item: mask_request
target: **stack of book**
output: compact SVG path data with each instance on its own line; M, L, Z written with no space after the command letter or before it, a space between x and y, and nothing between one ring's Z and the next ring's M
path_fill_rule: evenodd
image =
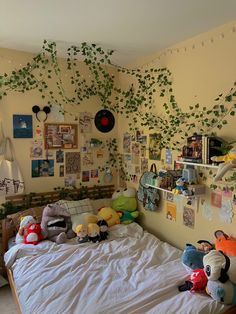
M184 146L182 152L182 160L188 162L207 164L212 164L211 157L215 156L219 156L222 155L221 146L222 148L223 139L220 138L215 136L195 135L194 135L187 138L187 145Z

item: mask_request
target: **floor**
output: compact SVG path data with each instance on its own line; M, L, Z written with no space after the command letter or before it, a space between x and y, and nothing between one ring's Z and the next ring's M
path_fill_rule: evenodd
M16 307L11 293L10 286L8 285L6 285L0 288L0 313L3 314L16 314L18 313L16 309Z

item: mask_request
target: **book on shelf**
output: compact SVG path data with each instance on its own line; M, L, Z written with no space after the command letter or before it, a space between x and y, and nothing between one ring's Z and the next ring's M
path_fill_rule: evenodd
M182 160L186 162L198 163L207 164L211 164L213 163L211 159L211 157L215 156L219 156L223 154L221 150L222 144L224 141L220 137L214 136L197 135L193 135L193 136L187 138L187 145L184 146L182 152Z

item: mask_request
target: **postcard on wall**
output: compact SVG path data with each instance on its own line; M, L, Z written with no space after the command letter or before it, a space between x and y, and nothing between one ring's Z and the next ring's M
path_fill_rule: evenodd
M146 158L146 149L147 151L146 146L142 145L141 145L140 150L141 156L142 158Z
M221 208L222 204L222 192L220 191L212 191L211 194L211 205L214 207Z
M222 206L219 211L219 218L221 223L228 223L228 224L232 223L232 219L234 214L233 213L233 209L232 205L231 200L227 199L228 200L222 200Z
M134 174L135 175L131 175L132 181L133 183L137 184L138 182L138 176Z
M224 186L226 187L223 187L223 196L227 198L232 198L233 193L232 192L228 186Z
M166 202L166 218L172 221L176 221L176 205L174 203L170 202ZM167 194L169 194L168 192Z
M95 170L91 170L91 178L97 179L98 177L98 169L93 169Z
M32 177L45 177L54 176L54 160L32 160Z
M160 145L161 135L156 133L154 133L149 135L149 159L152 160L160 160L161 158L161 152Z
M189 207L184 206L183 213L183 224L188 227L194 228L195 222L195 213L194 209L193 209Z
M139 139L139 143L143 145L146 145L147 143L147 136L142 135Z
M132 143L131 147L132 151L132 163L135 164L139 164L140 151L140 147L139 143Z
M171 149L166 149L166 163L168 164L172 164L172 153Z
M213 211L211 206L205 201L202 205L202 214L203 218L204 218L209 221L212 221L213 217Z
M130 134L126 132L125 134L124 132L123 143L123 149L124 153L131 153L131 136Z
M64 165L60 165L59 170L59 177L64 177Z
M33 136L32 119L32 115L13 115L13 138L32 138Z
M99 148L101 149L97 149L96 154L98 159L99 158L101 159L104 158L105 151L103 150L105 149Z
M92 113L85 112L81 112L79 115L79 128L81 133L91 133L92 131L92 122L93 118L92 117Z
M75 187L76 185L76 176L74 175L68 175L70 176L66 176L64 179L64 181L65 187Z
M66 174L78 174L76 173L80 172L80 153L78 152L66 152L65 155L65 169Z
M63 163L64 161L64 151L60 150L56 151L56 162L59 163Z
M38 139L31 141L30 153L30 157L33 158L42 158L43 156L43 141L41 140L36 140Z
M34 137L39 140L42 140L43 138L43 130L41 126L39 125L37 125L34 132Z
M89 182L90 176L90 171L82 171L82 182Z

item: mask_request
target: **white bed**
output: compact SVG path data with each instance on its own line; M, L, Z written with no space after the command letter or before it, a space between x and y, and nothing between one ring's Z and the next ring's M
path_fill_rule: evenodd
M35 246L31 245L14 245L4 256L6 266L11 269L21 308L23 314L128 314L141 314L145 313L162 314L212 314L223 313L229 308L215 301L210 297L204 294L178 291L178 285L184 283L188 276L187 271L180 261L181 251L162 241L145 231L136 223L128 225L118 225L111 228L108 240L98 243L91 243L77 244L74 239L64 245L57 245L49 241L44 241Z

